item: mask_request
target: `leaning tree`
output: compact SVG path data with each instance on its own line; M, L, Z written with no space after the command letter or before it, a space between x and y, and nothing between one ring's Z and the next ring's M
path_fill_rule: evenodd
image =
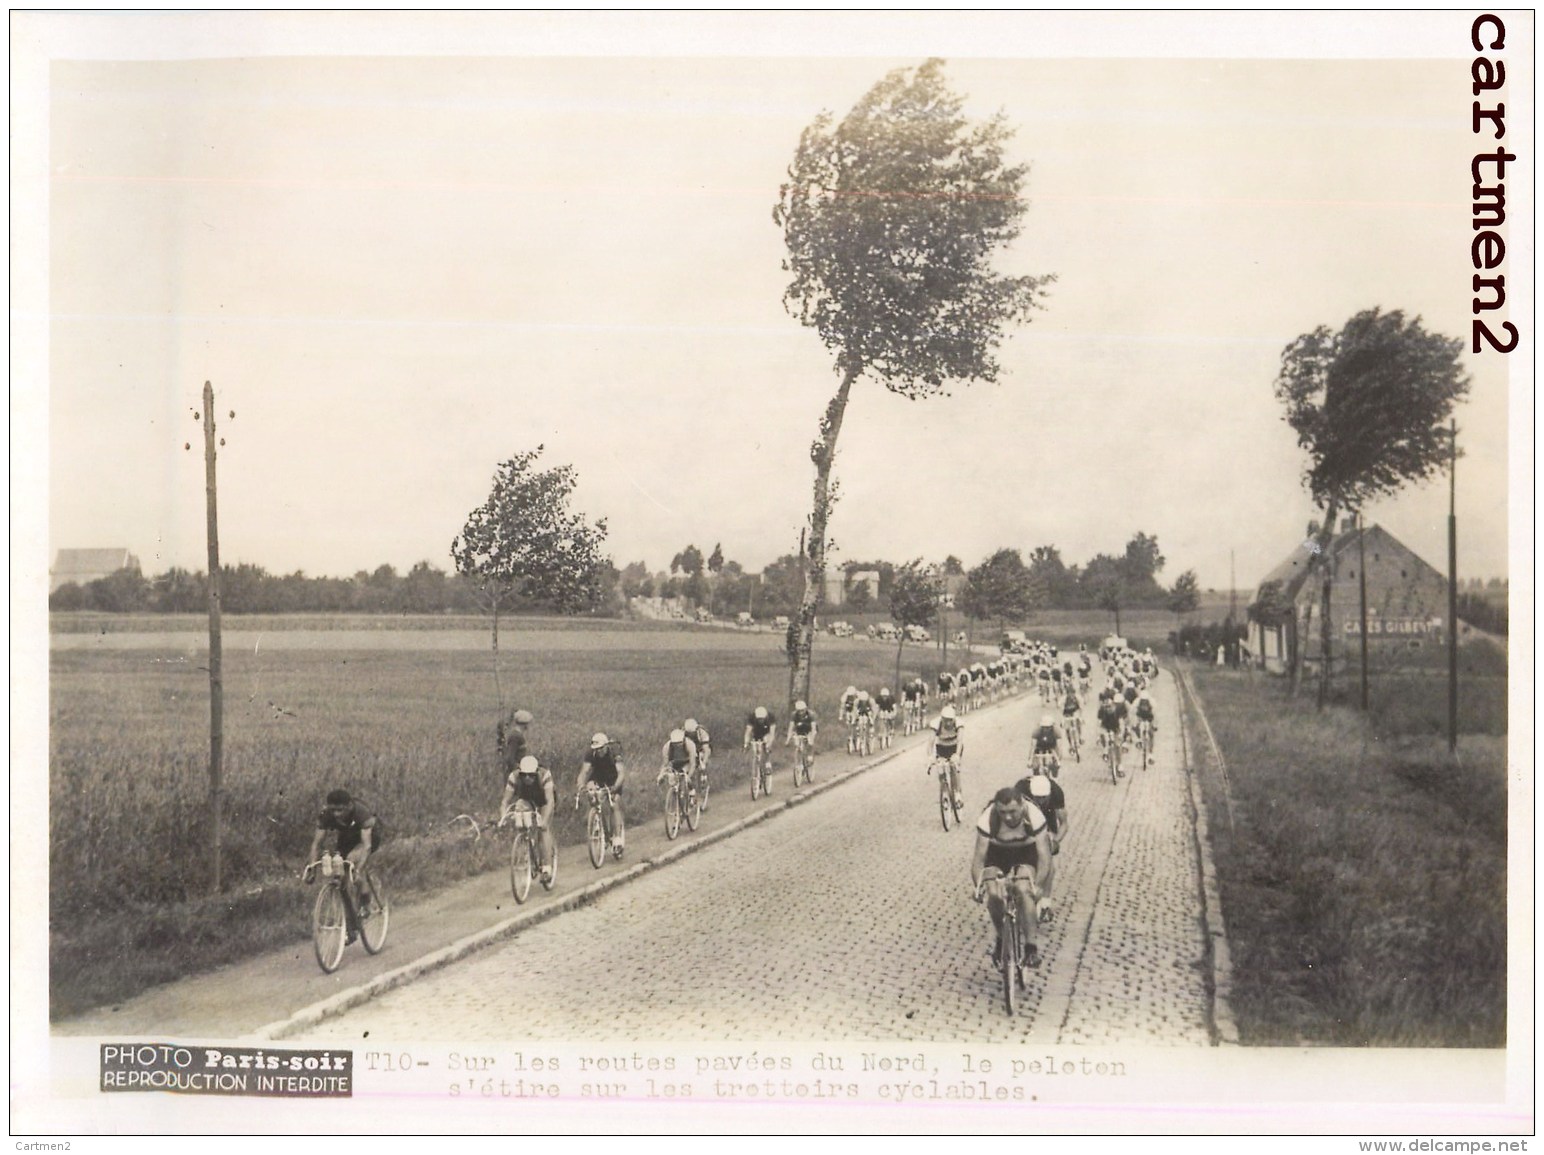
M997 380L996 352L1008 323L1027 319L1051 277L1001 275L992 268L993 257L1017 237L1027 204L1022 192L1028 167L1008 163L1004 149L1013 133L1001 113L975 124L963 114L964 100L946 87L943 61L934 58L914 69L894 70L867 92L840 122L824 111L804 130L772 215L787 244L784 269L792 275L783 303L802 324L814 328L834 357L839 384L820 421L810 453L815 469L806 583L798 614L797 675L807 697L817 601L824 580L828 522L834 497L830 475L851 389L865 374L909 400L947 394L953 385Z
M1450 442L1447 426L1454 404L1468 392L1469 379L1459 362L1464 342L1425 331L1418 316L1408 320L1400 310L1385 312L1376 308L1357 313L1337 333L1323 326L1297 338L1284 349L1274 391L1309 458L1303 481L1324 515L1310 556L1310 570L1322 571L1320 709L1327 702L1332 666L1331 587L1334 574L1329 552L1337 521L1342 511L1360 511L1368 500L1396 492L1408 482L1424 480L1440 470L1447 461ZM1298 685L1303 646L1297 645L1292 670L1292 685Z
M591 524L568 507L577 480L571 465L542 470L535 467L544 446L532 451L520 453L498 465L488 500L471 512L460 535L455 538L450 549L458 572L470 580L491 615L495 685L501 718L505 707L498 660L499 619L502 608L521 601L538 601L567 614L593 608L599 601L609 559L600 551L608 529L604 518Z

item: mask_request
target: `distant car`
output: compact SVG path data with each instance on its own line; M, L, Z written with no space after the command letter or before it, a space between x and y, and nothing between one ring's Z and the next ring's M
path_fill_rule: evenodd
M772 624L775 629L780 630L786 630L790 624L788 616L779 615L774 618Z
M1027 636L1023 630L1005 630L999 644L1000 652L1018 652L1027 642Z
M877 640L887 641L899 639L900 630L893 623L879 623L871 627L871 636Z
M696 612L695 617L697 622L702 623L709 623L714 620L711 612L705 608L699 608Z
M740 626L752 626L756 623L754 617L748 612L742 611L737 614L736 620L736 624Z
M912 624L907 626L905 631L908 640L919 643L925 643L930 641L930 632L921 626Z
M843 621L838 621L830 624L828 628L830 633L836 637L851 637L853 634L853 629L849 622Z

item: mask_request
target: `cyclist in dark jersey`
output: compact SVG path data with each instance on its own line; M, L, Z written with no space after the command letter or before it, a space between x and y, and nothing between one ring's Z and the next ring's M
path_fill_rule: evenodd
M767 771L766 792L769 796L772 790L770 775L771 771L771 745L775 738L777 722L774 714L765 707L758 706L748 715L742 743L742 749L749 749L753 740L764 742Z
M985 879L1002 874L1010 878L1010 892L1018 904L1020 930L1025 949L1024 965L1038 965L1038 951L1035 943L1040 900L1052 857L1047 821L1043 813L1011 786L1000 789L977 820L977 840L970 873L976 901L982 901ZM1003 908L994 896L987 905L998 937L992 953L995 961L1000 951Z
M501 801L499 826L503 828L517 800L529 804L538 814L538 837L543 883L551 883L552 877L554 848L551 832L552 817L556 799L556 789L549 769L541 766L534 755L526 755L514 771L508 775Z
M706 812L708 808L708 781L707 772L711 754L711 739L708 731L694 718L685 719L683 728L687 737L695 744L697 752L697 788L701 797L701 811Z
M592 738L590 746L583 760L576 784L576 801L584 796L586 784L592 782L598 786L610 788L612 798L612 810L615 821L614 853L620 858L625 846L625 822L622 804L622 793L626 775L622 753L618 744L612 741L603 733L598 732Z
M353 864L355 877L362 871L372 854L379 849L385 837L385 826L371 810L343 789L335 789L327 794L324 808L318 817L313 839L302 876L307 885L313 880L316 862L324 841L331 832L335 837L335 851ZM357 933L352 912L359 909L358 889L351 889L350 900L345 906L350 915L348 922L348 942L353 942Z

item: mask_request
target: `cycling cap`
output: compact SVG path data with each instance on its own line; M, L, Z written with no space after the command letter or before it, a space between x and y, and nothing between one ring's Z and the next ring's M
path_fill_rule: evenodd
M1049 778L1043 775L1035 775L1029 781L1029 796L1036 798L1049 798L1051 794L1051 782Z
M670 731L669 740L672 742L681 742L685 740L686 735L684 731L680 729Z
M694 719L687 719L685 722L685 729L689 731L695 731L699 729L698 722Z
M849 685L844 692L846 694L852 694L856 693L856 686Z
M609 745L609 740L604 733L598 732L591 738L591 749L598 749L603 748Z
M857 697L861 700L866 700L870 697L867 691L859 691Z
M533 715L527 710L521 709L516 711L513 717L513 721L518 724L529 724L533 722Z
M539 769L539 763L537 758L533 755L527 755L520 760L519 767L519 772L527 775L536 774Z
M795 709L799 711L807 710L807 703L803 700L798 700L795 704Z
M941 713L941 718L954 719L956 716L956 712L953 706L945 706Z
M348 791L343 789L336 789L328 793L326 800L326 804L330 806L337 805L348 805L353 801Z
M886 687L880 690L880 696L888 696L890 693L890 688Z
M765 719L768 715L767 708L759 706L755 708L754 715L758 719Z

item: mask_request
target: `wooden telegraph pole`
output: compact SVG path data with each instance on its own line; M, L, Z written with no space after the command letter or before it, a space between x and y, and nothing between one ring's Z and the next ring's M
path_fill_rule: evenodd
M209 774L213 843L213 886L216 894L222 890L222 840L223 696L222 665L220 571L218 543L216 481L216 426L214 416L214 396L211 383L206 381L203 390L203 425L205 448L208 569L210 713L210 749Z
M1456 420L1452 420L1450 428L1451 445L1450 454L1450 513L1448 521L1449 568L1448 611L1449 690L1449 753L1456 755L1458 726L1458 646L1457 591L1456 510Z
M1365 527L1363 521L1362 512L1357 510L1359 559L1358 563L1360 615L1360 673L1361 707L1364 713L1368 712L1370 707L1368 668L1368 629L1367 596L1365 561Z

